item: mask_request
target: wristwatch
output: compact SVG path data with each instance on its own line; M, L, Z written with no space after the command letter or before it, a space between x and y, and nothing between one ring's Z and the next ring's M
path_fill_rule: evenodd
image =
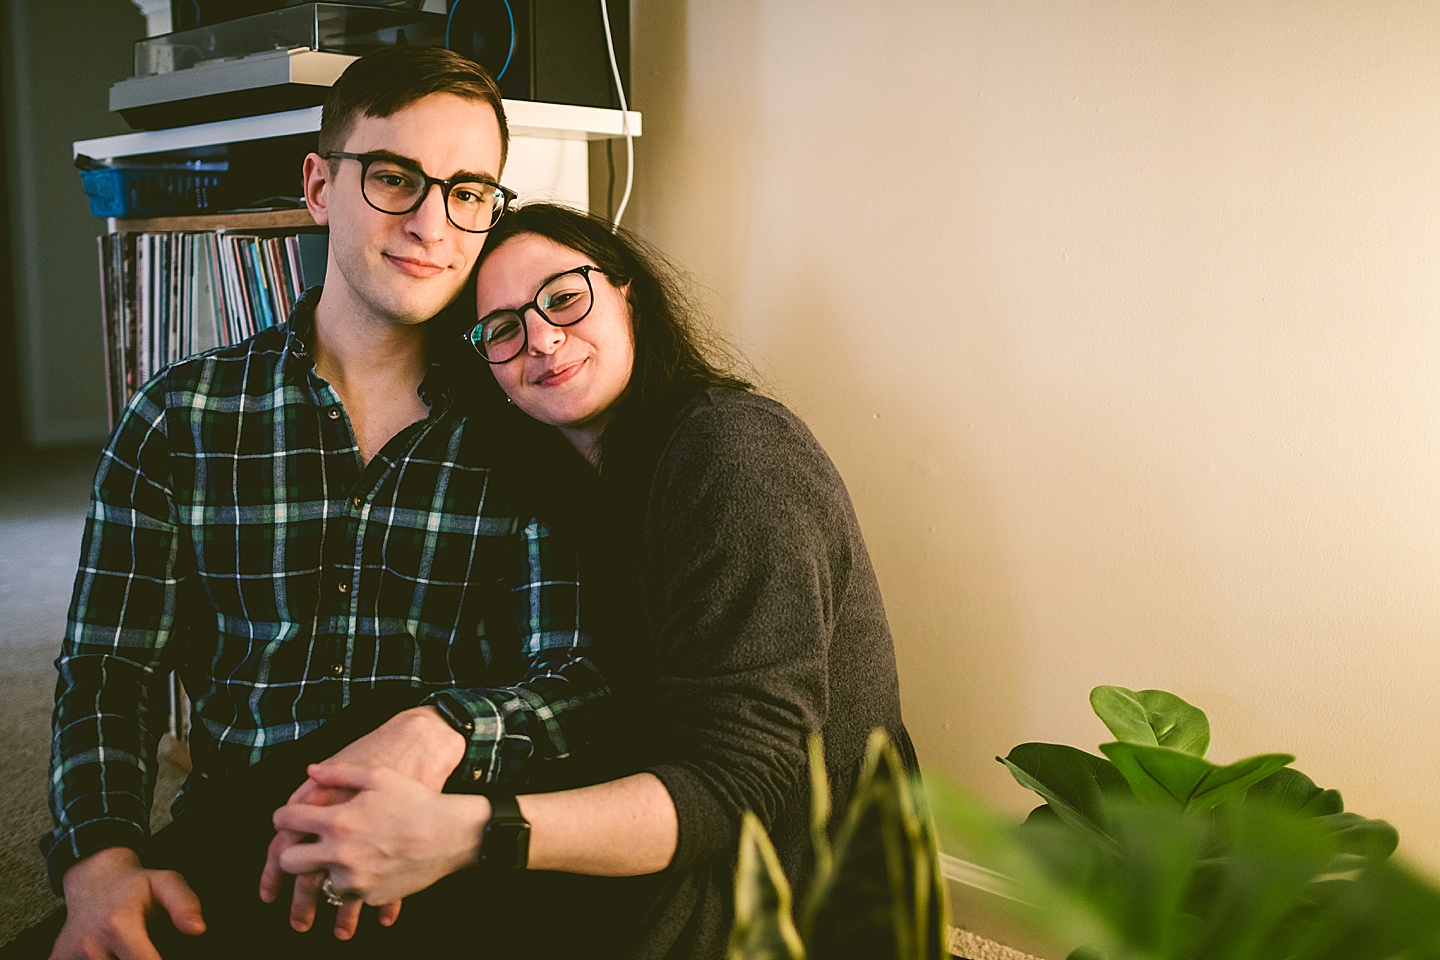
M497 793L488 796L492 810L490 818L483 830L478 865L483 869L498 872L526 869L528 861L528 850L530 838L530 825L522 813L513 793Z

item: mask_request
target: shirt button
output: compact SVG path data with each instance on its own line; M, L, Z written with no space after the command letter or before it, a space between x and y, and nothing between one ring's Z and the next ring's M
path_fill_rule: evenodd
M340 412L338 408L332 407L327 410L327 416L332 420L338 420L340 416Z
M341 581L337 586L339 592L343 594L348 593L350 586L349 581Z
M362 501L361 497L357 496L352 498L352 503L354 507L358 509L362 506Z
M471 780L480 780L482 777L482 770L477 768L471 771Z
M329 669L330 676L337 677L343 676L344 671L344 664L339 662L330 664Z

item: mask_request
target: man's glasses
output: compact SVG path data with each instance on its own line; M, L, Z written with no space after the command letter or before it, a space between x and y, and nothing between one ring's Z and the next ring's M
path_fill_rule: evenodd
M582 265L549 278L541 287L532 301L516 309L494 311L483 318L464 334L465 338L486 361L492 364L504 363L519 355L529 342L524 313L532 308L548 323L557 327L568 327L585 319L593 305L593 291L589 273L601 269L592 265Z
M361 154L333 151L322 155L326 159L350 159L361 163L361 194L372 208L388 214L401 215L411 213L420 207L432 186L440 186L448 220L461 231L484 234L497 223L517 194L495 182L473 177L459 177L449 180L430 177L416 163L386 154L370 153Z

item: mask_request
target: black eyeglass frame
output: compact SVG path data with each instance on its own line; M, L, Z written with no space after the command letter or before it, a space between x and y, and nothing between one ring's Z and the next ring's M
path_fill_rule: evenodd
M431 187L437 185L441 188L442 202L448 222L463 232L478 234L488 233L494 227L508 210L510 205L518 196L516 192L492 180L471 176L455 178L448 180L431 177L415 161L385 153L358 153L331 151L320 155L325 159L351 159L361 163L361 195L373 209L389 215L402 216L412 213L424 203L430 192ZM405 210L394 211L378 206L368 195L365 186L369 168L376 161L385 161L411 170L423 180L423 186L413 204ZM479 183L494 188L500 197L499 210L492 218L490 225L483 229L470 229L456 223L449 209L449 196L453 187Z
M594 286L589 273L597 271L608 277L601 268L592 264L584 264L552 275L543 281L531 301L517 308L495 310L485 315L462 334L464 339L488 364L497 365L507 363L524 353L528 346L528 324L525 319L525 313L532 309L547 323L558 328L570 327L584 320L593 309L595 303ZM559 278L577 273L585 279L590 300L589 306L581 316L565 323L555 322L538 304L539 293ZM502 315L513 315L518 319L522 332L519 348L511 355L502 360L491 360L475 336L490 321Z

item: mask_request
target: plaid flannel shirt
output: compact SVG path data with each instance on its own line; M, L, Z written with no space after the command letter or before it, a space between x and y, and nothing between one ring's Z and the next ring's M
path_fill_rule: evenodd
M418 691L471 734L467 754L451 782L520 781L531 762L562 758L589 739L589 722L609 688L587 656L588 638L580 628L574 552L558 547L545 524L518 511L503 471L496 471L485 424L453 414L443 366L433 365L419 393L430 408L427 418L404 429L365 465L336 392L315 373L307 345L317 291L309 292L286 325L171 366L143 387L125 410L97 470L59 669L51 770L52 831L47 856L53 883L77 860L108 846L141 847L147 835L156 747L165 719L164 676L178 669L192 700L192 715L208 747L195 772L217 774L254 763L271 747L308 734L364 690L401 686Z

